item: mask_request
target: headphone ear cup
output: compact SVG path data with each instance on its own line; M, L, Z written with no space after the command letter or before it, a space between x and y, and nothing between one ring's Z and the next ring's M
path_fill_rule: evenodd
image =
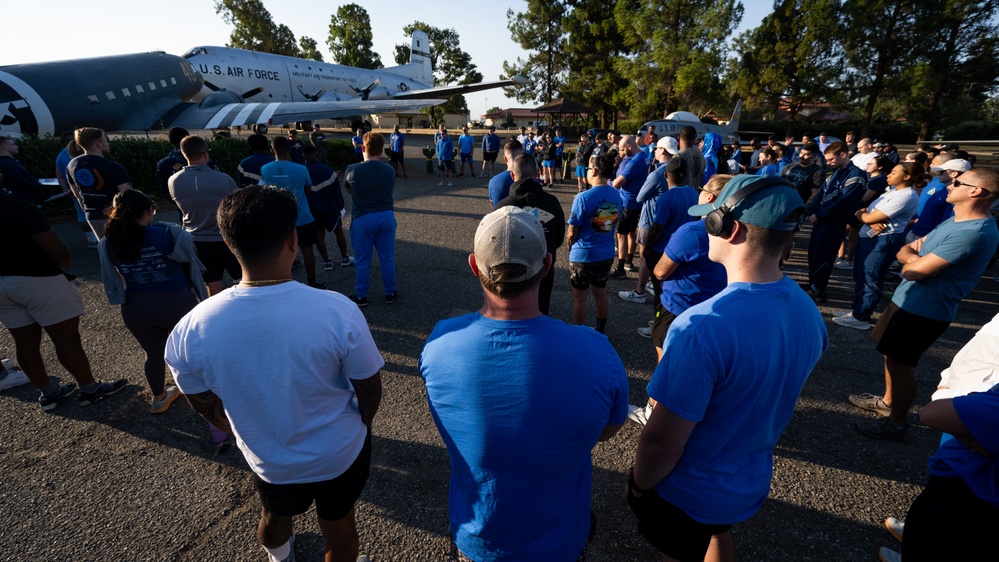
M705 218L705 228L709 235L716 236L724 236L731 228L731 219L727 210L723 208L712 210Z

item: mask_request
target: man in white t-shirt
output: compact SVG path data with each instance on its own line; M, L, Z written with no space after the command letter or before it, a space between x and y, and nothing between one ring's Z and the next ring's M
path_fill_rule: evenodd
M242 280L238 285L198 305L177 324L167 341L166 360L178 385L196 411L211 423L233 435L251 470L263 507L257 535L272 562L294 560L293 517L308 510L314 501L325 544L325 560L354 562L357 557L359 541L354 519L354 506L368 477L371 441L370 428L381 398L380 369L384 363L361 312L349 299L337 293L314 289L292 280L291 270L297 251L297 204L290 192L272 187L250 186L228 194L221 203L218 221L223 240L241 262Z
M870 138L863 138L857 144L857 150L856 154L852 156L851 161L853 164L862 170L866 170L868 162L879 155L874 150L873 144Z

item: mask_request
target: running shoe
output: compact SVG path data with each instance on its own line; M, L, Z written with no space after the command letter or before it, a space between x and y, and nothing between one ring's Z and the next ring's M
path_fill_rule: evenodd
M58 392L50 396L43 395L39 396L39 402L44 412L45 411L49 411L55 408L62 399L72 394L76 391L77 387L75 383L68 383L59 387Z
M115 381L109 381L99 382L93 390L87 391L81 389L78 401L80 406L89 406L107 396L112 395L122 390L127 386L127 379L120 379Z

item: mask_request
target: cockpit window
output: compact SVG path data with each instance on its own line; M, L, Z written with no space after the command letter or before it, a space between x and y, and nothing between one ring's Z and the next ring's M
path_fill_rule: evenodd
M208 55L209 53L208 49L204 47L195 47L190 50L182 56L185 58L191 58L195 56L202 55Z

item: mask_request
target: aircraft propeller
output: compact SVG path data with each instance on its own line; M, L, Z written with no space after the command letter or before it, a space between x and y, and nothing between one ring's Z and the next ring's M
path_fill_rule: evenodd
M380 84L381 78L375 80L372 84L363 89L358 89L352 85L350 86L359 96L361 100L367 101L371 91Z
M256 87L242 94L240 97L245 100L246 99L256 95L264 91L263 87ZM206 80L203 82L204 86L208 88L214 92L218 92L224 90Z

